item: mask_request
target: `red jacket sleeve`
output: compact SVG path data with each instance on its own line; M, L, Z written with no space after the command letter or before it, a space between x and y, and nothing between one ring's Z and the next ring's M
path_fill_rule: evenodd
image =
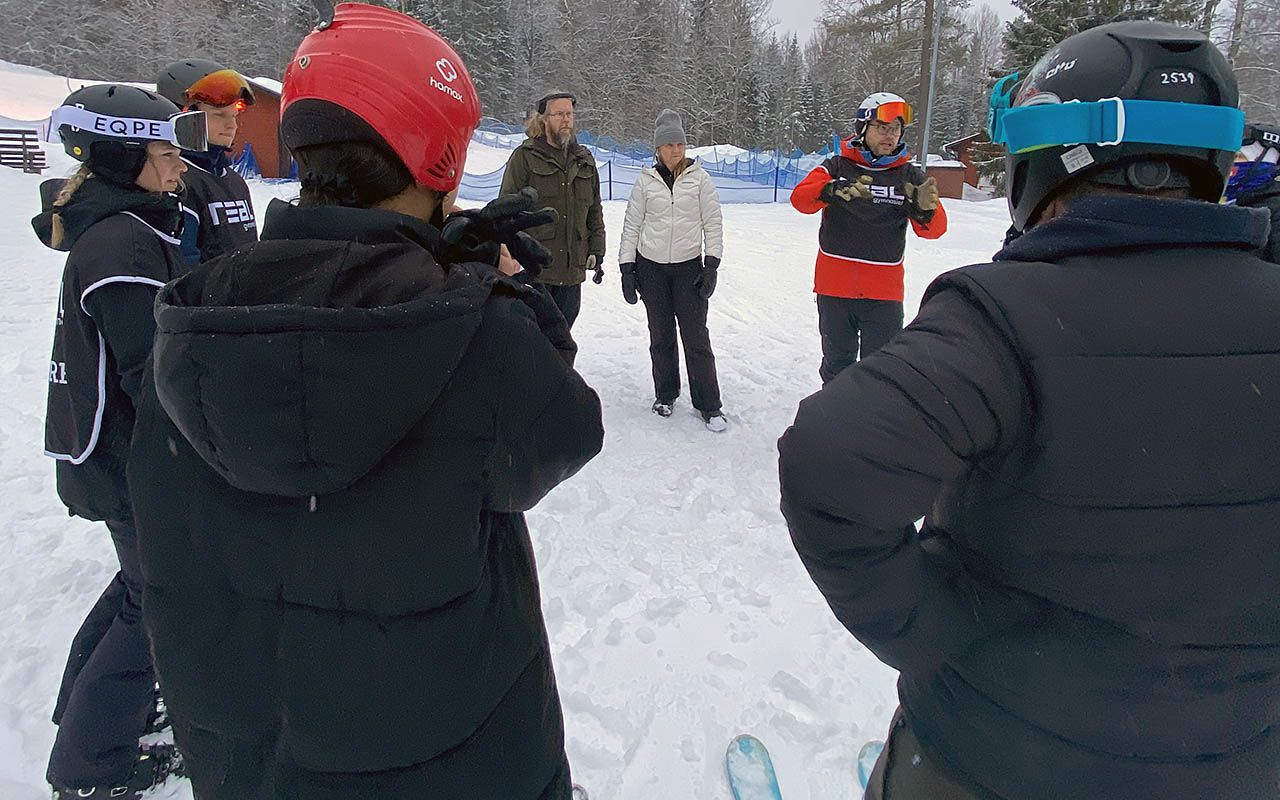
M834 179L825 167L820 165L812 170L793 190L790 196L790 203L800 212L806 214L813 214L823 210L826 204L819 199L823 187Z
M932 220L927 224L921 223L914 219L909 220L916 235L925 239L937 239L947 232L948 223L945 209L940 201ZM795 202L793 193L793 204Z

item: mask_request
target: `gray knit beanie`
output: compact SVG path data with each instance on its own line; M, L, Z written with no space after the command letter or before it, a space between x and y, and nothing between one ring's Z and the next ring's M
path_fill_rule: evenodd
M679 113L671 109L663 109L658 116L655 125L654 144L655 150L663 144L679 143L688 144Z

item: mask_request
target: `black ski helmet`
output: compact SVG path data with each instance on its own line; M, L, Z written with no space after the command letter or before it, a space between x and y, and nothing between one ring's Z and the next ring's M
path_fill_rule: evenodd
M1050 198L1066 184L1086 180L1148 190L1181 187L1202 200L1217 201L1221 197L1236 148L1222 149L1218 144L1230 123L1212 123L1221 130L1181 131L1178 138L1214 142L1209 147L1186 144L1156 144L1126 138L1125 101L1156 101L1164 105L1149 107L1176 110L1182 104L1238 108L1238 86L1227 60L1206 36L1197 31L1162 22L1130 21L1103 25L1073 35L1052 49L1012 88L1012 109L1051 105L1061 112L1070 103L1113 105L1117 135L1115 141L1080 141L1011 149L1006 159L1007 196L1014 227L1020 231L1036 218ZM992 94L993 121L1000 98ZM1152 129L1150 115L1144 127Z
M135 86L117 84L99 84L82 88L70 94L54 112L51 121L67 153L77 160L88 164L95 175L116 183L131 184L138 176L146 160L148 142L169 141L175 144L189 132L198 137L204 137L204 121L202 112L181 115L179 107L155 93ZM177 116L182 116L182 134L175 134L173 127ZM83 112L91 112L89 119L68 120L73 115L84 116Z
M212 61L200 59L189 59L171 63L162 69L157 79L157 91L166 98L182 108L189 108L197 102L205 102L215 106L230 105L238 100L247 105L254 105L255 97L246 80L238 73ZM202 82L215 84L216 97L200 90Z

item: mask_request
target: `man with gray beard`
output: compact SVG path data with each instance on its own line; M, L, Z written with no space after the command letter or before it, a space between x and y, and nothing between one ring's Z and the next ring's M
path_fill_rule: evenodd
M540 205L553 207L558 213L556 222L529 230L552 254L553 260L537 277L545 285L571 328L581 308L581 286L588 270L594 271L594 283L602 282L605 238L598 170L593 154L576 140L574 118L576 98L568 92L554 92L540 99L526 129L529 138L511 154L502 183L501 194L515 193L528 186L536 189Z

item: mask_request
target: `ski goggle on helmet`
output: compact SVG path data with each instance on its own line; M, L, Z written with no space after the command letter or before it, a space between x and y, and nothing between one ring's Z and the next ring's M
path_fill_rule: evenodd
M181 112L165 120L111 116L95 112L79 106L63 105L52 112L48 128L51 142L63 126L68 126L74 134L84 130L94 135L119 139L125 144L140 144L150 141L161 141L170 143L184 150L202 151L208 148L206 112L197 111Z
M189 103L202 102L219 108L234 105L239 111L255 102L253 91L244 77L233 69L222 69L210 73L200 78L189 86L185 93Z
M986 132L993 143L1005 145L1010 154L1020 154L1053 147L1085 143L1106 147L1134 143L1233 151L1238 149L1244 127L1244 113L1237 108L1215 105L1108 97L1092 102L1073 100L1064 102L1051 93L1036 94L1015 107L1013 103L1021 88L1021 74L1015 73L997 80L990 97Z
M876 121L888 124L900 119L904 127L912 124L914 120L913 108L907 101L895 94L884 92L879 92L871 95L864 101L856 112L855 121L860 129L871 122Z

